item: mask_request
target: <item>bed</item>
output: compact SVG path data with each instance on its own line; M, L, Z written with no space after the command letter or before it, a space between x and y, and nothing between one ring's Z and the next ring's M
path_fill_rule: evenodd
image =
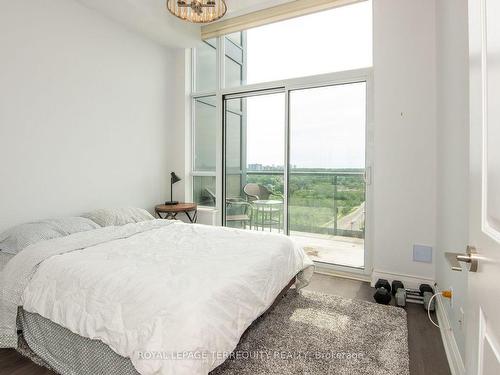
M248 326L271 306L279 294L294 280L297 288L306 285L312 273L312 261L289 238L281 235L160 220L149 220L117 226L113 225L43 241L29 246L8 260L0 274L0 347L18 347L17 328L21 329L25 340L35 353L61 374L117 373L124 374L207 374L223 362L236 346L241 336Z

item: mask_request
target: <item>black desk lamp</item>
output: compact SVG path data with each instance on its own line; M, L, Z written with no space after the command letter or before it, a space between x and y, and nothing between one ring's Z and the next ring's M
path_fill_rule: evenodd
M173 184L177 183L177 182L181 181L181 177L180 179L174 172L171 172L171 200L165 202L165 205L175 205L179 203L178 201L173 201Z

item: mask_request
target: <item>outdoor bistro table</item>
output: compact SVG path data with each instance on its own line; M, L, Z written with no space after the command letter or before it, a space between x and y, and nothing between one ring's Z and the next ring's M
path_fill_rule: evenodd
M256 219L254 222L255 227L262 227L262 231L268 226L271 233L273 226L277 226L278 232L281 230L281 216L283 205L283 201L279 200L256 200L251 202L255 208L256 214Z

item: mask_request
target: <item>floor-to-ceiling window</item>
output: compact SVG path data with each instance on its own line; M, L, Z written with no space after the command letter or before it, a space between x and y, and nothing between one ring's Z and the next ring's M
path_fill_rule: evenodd
M290 131L289 207L288 213L290 234L309 254L314 260L360 268L364 266L366 199L365 171L366 165L366 81L294 90L290 91L289 114Z
M366 176L370 163L366 137L368 124L372 57L371 1L360 3L239 32L206 41L193 51L193 93L192 97L193 143L192 198L201 205L217 207L222 213L222 224L231 227L288 234L298 242L315 261L359 268L365 267L365 243L369 190L366 186ZM223 163L216 163L219 156Z
M224 141L224 194L225 198L224 217L224 224L227 226L257 230L266 230L285 233L284 202L285 145L286 141L285 132L286 120L285 109L286 103L284 90L270 92L264 91L225 96L224 103L225 118Z

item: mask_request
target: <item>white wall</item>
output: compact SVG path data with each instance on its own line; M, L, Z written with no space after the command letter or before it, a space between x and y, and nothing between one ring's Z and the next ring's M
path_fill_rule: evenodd
M413 262L412 244L435 246L436 238L436 134L435 4L434 0L419 1L409 0L374 0L374 168L373 172L374 190L374 278L381 276L391 277L392 273L414 276L418 279L434 279L435 264Z
M445 301L445 306L455 338L462 356L464 359L465 331L459 324L461 317L460 308L464 308L467 286L467 272L452 272L444 257L444 251L464 252L468 241L468 146L469 142L468 83L468 35L467 0L439 0L437 4L436 22L437 26L437 65L438 141L438 200L436 280L441 290L453 288L453 307Z
M77 214L94 208L113 206L141 206L149 209L167 197L167 176L170 169L167 151L171 143L169 129L172 119L173 56L171 51L129 31L72 0L17 1L2 1L0 17L0 230L14 224L40 218Z
M391 274L407 274L415 277L409 281L436 280L440 289L454 289L453 307L446 302L445 307L460 353L464 354L464 331L458 322L462 317L459 309L464 306L467 281L467 274L452 271L444 258L444 251L464 251L467 244L468 203L468 75L467 0L428 0L424 1L402 0L374 0L374 114L375 120L374 195L374 279L380 276L391 278ZM426 244L434 247L434 264L412 262L412 244Z
M435 278L437 194L437 159L436 84L436 0L417 1L411 0L374 0L374 159L373 180L374 184L373 253L374 277L401 278L401 274L413 276L405 279L410 287L421 281L432 282ZM433 246L433 263L413 262L413 244ZM187 164L189 157L186 153L186 131L179 129L176 137L178 154L185 155ZM188 172L190 165L180 162L175 170ZM181 84L176 91L183 96L185 87ZM179 185L175 189L182 197L183 186Z

